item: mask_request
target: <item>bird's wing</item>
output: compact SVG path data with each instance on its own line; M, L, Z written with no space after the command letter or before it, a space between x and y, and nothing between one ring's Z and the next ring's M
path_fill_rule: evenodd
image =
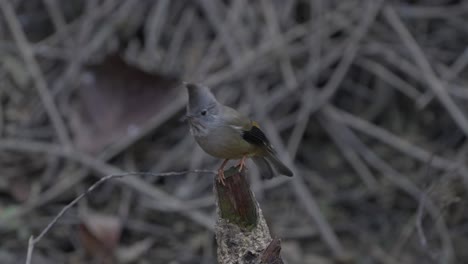
M250 129L246 129L242 130L242 135L243 139L250 143L254 145L270 147L270 143L269 141L263 132L259 127L257 123L252 121L252 125L251 125Z
M250 128L250 124L251 122L249 118L243 115L234 109L226 106L223 106L223 117L227 123L231 125L233 127L239 129Z
M251 144L261 147L265 147L269 152L275 153L269 141L264 133L260 128L257 122L250 120L248 117L244 116L237 111L229 107L225 107L224 110L227 123L229 123L231 127L239 132L244 140Z

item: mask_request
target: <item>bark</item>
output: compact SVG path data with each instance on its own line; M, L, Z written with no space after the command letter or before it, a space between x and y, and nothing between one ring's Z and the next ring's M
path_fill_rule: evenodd
M234 167L232 167L225 172L225 186L216 180L214 189L216 197L217 213L216 232L218 263L223 264L278 264L283 263L280 256L280 242L278 239L272 240L269 230L260 208L251 190L244 171L240 172Z

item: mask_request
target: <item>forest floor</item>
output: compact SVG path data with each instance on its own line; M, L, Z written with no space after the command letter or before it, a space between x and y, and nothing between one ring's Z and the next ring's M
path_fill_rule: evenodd
M195 143L184 120L186 94L180 84L184 81L198 82L211 87L220 101L256 119L282 158L295 172L294 178L280 177L264 181L254 165L247 163L251 185L273 235L282 240L282 254L287 263L468 263L467 165L468 103L468 2L441 0L412 1L352 0L231 1L43 0L0 0L0 264L25 263L29 237L35 236L32 263L136 263L215 263L213 172L221 162L204 153ZM129 172L148 172L107 180L53 222L55 216L100 178ZM44 236L38 236L51 221L53 225Z

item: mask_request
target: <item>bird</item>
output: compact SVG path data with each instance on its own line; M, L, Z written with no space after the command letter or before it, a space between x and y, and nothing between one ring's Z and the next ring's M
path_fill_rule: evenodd
M208 87L200 84L183 82L188 92L188 101L186 109L186 119L188 120L190 131L198 145L208 154L217 158L224 159L217 172L217 180L225 186L224 168L229 160L240 160L236 166L241 172L245 167L246 158L251 158L262 172L262 177L269 179L275 175L273 168L280 174L290 177L293 177L293 172L278 158L277 153L266 136L261 129L257 122L252 120L231 107L221 104L215 97Z

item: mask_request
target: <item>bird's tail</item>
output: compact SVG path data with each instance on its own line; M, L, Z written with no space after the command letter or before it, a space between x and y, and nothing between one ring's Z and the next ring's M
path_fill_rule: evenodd
M275 174L274 175L273 167L279 174L291 177L293 176L293 172L285 165L279 160L275 153L268 152L267 156L261 157L253 157L253 160L255 163L260 169L262 173L263 178L271 179Z
M275 153L269 152L266 158L270 164L274 167L277 172L281 174L286 176L291 177L293 176L293 172L285 165L279 160Z
M264 179L269 179L273 178L275 174L270 164L265 157L255 156L251 158L259 169L261 176Z

